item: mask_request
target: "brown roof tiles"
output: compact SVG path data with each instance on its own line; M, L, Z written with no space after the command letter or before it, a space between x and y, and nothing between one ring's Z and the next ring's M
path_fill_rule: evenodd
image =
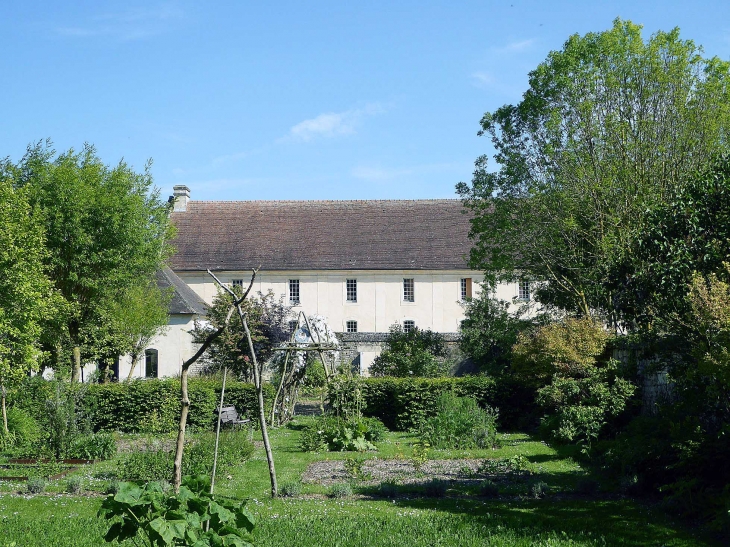
M402 269L425 270L467 269L469 220L460 200L318 201L190 201L185 212L171 213L179 234L173 243L178 250L171 260L173 270L246 270L260 265L265 270L398 270Z

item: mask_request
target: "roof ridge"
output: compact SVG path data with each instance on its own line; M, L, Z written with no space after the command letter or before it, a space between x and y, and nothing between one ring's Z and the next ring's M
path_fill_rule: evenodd
M426 198L422 199L391 199L355 200L265 200L190 200L188 203L258 203L300 203L304 204L315 203L387 203L420 202L460 202L461 198Z

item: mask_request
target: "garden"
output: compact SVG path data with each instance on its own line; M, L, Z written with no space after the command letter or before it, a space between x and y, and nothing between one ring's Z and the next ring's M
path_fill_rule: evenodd
M251 521L252 535L246 537L256 545L279 545L292 542L303 545L712 545L710 539L669 519L655 504L636 501L627 492L601 481L581 465L579 452L554 448L533 434L500 431L498 409L476 402L496 392L490 379L363 380L347 376L334 382L329 400L340 402L325 415L299 416L270 432L279 481L279 495L272 499L266 458L256 425L224 429L219 438L214 500L238 509ZM17 438L3 450L2 474L17 473L23 464L10 464L11 456L45 456L46 464L26 464L28 481L0 480L0 516L3 532L2 545L99 545L120 516L97 518L101 507L113 511L109 499L124 498L130 485L158 484L158 504L174 496L169 482L175 443L174 416L164 409L174 399L175 380L77 386L31 379L25 383L22 402L14 398L7 417ZM183 473L204 479L197 495L207 494L215 450L213 408L222 383L214 379L191 379L190 390L197 402L189 416L193 425L187 439ZM383 424L394 416L366 416L369 403L395 387L412 394L409 402L401 395L400 423L391 430ZM112 414L101 410L100 399L113 410L112 395L128 403L144 399L154 392L157 402L145 408L145 416L117 416L113 432L98 428ZM255 409L253 385L229 381L226 389L245 414ZM56 476L65 456L87 456L87 460L63 476ZM361 400L341 395L358 383ZM51 394L54 404L35 405L34 401ZM121 544L142 544L143 532ZM273 402L273 391L267 391L267 405Z

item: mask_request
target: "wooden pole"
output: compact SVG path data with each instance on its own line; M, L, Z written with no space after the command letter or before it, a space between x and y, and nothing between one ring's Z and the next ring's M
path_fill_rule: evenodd
M218 453L221 422L221 415L223 407L227 371L227 367L224 367L224 371L220 402L218 410L218 415L216 433L214 453L214 458L211 479L210 494L213 495L216 474Z

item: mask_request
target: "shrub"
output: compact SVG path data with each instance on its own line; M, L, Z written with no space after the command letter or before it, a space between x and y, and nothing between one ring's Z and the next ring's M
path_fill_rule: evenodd
M330 497L339 499L351 497L353 494L352 488L349 483L335 483L330 487L329 492Z
M495 498L499 496L499 486L492 481L487 479L481 482L479 486L479 496L487 498Z
M295 497L300 495L302 491L302 485L300 481L291 481L283 484L280 489L279 493L281 497Z
M381 482L379 486L379 492L382 496L390 498L396 497L400 493L402 489L400 485L396 481L392 480L387 480Z
M126 455L117 462L117 474L120 479L127 481L142 481L140 482L167 480L172 476L172 467L173 459L170 453L161 449L151 451L143 451L133 452Z
M13 435L13 447L31 447L40 441L42 434L40 426L30 413L20 408L12 407L7 410L8 431Z
M441 498L445 497L448 489L449 482L441 479L432 479L424 484L424 490L427 497L437 498Z
M531 484L528 491L528 497L535 499L542 499L548 492L548 485L543 481L538 481Z
M406 331L398 324L391 326L382 352L375 360L369 370L373 376L418 377L435 377L442 376L448 373L448 365L443 360L446 354L445 343L442 335L428 330L421 330L416 328Z
M385 427L377 419L354 419L346 420L331 416L317 417L315 422L303 428L299 447L305 452L317 452L322 450L339 451L355 451L378 450L373 441L384 437Z
M493 447L497 445L496 427L497 411L491 408L481 409L473 399L465 397L459 397L451 393L443 393L437 401L436 415L426 420L419 429L419 435L423 441L435 448L442 449L446 448L459 449L482 448Z
M29 493L34 494L42 493L45 489L47 485L47 482L45 478L37 477L29 477L27 483L26 488Z
M80 493L83 488L83 480L81 476L75 475L76 476L69 477L66 482L65 489L67 493L76 494Z
M346 458L343 463L344 463L345 470L349 476L356 480L366 480L370 476L364 472L364 465L367 460L364 458Z
M115 455L117 449L115 439L111 433L103 432L80 436L73 440L67 454L70 458L89 459L110 459Z

